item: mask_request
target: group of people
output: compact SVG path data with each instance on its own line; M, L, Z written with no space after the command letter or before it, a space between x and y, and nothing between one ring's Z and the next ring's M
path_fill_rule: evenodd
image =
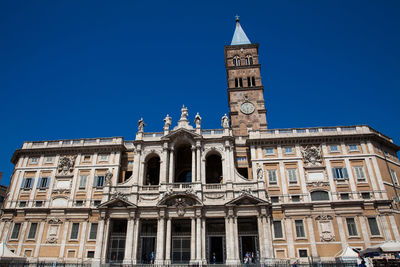
M255 259L254 252L246 252L244 256L243 262L245 265L246 267L248 263L249 264L255 263Z

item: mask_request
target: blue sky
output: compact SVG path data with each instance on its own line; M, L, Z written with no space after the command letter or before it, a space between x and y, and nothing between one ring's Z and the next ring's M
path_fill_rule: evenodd
M279 128L367 124L392 137L396 143L400 143L400 129L398 107L400 80L400 1L283 1L44 1L2 0L0 4L0 90L1 94L0 117L0 171L5 172L1 184L8 184L14 166L10 162L12 154L25 141L117 136L130 140L134 139L139 118L143 117L147 125L145 131L161 131L165 114L171 114L175 126L182 104L188 106L190 121L198 111L203 119L202 128L220 128L221 115L228 112L226 74L224 67L224 46L230 43L235 26L234 15L239 14L242 26L251 41L260 44L260 56L269 128Z

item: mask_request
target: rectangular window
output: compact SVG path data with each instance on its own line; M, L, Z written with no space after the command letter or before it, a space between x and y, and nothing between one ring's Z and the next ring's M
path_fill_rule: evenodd
M390 170L390 174L395 185L399 185L398 179L395 171L391 169Z
M82 207L83 205L83 201L79 200L77 201L76 202L76 207Z
M50 179L49 177L43 177L39 178L39 180L37 184L37 188L41 189L45 189L49 187Z
M283 235L282 222L279 220L275 221L273 221L274 233L274 238L283 238Z
M30 159L30 163L33 164L37 164L39 159L38 157L33 157Z
M242 162L246 161L247 159L247 157L243 156L245 157L237 157L237 161Z
M95 200L93 203L94 206L96 207L100 205L101 201L102 200Z
M108 161L108 154L100 154L100 161Z
M274 148L270 147L268 147L264 149L265 154L268 155L273 155L274 153Z
M277 177L276 170L267 170L267 174L269 182L269 184L277 184Z
M52 163L54 158L50 156L46 157L46 163Z
M375 236L379 236L380 234L380 232L376 218L374 218L370 217L369 219L368 217L368 222L371 234L371 235Z
M361 195L362 199L370 199L371 197L370 193L368 192L362 192Z
M334 167L336 168L332 168L332 172L334 179L348 179L348 173L346 168L344 167Z
M308 256L308 251L305 249L299 249L299 257L302 258L307 258Z
M271 202L272 203L279 203L279 197L275 196L271 197L270 196Z
M33 186L33 178L23 178L21 185L21 188L24 189L31 189Z
M86 162L90 161L91 159L91 155L84 155L83 157L83 161Z
M28 239L35 239L36 235L36 234L38 223L31 223L30 229L28 235Z
M293 147L284 147L284 153L287 154L293 154Z
M95 252L93 251L87 251L87 258L94 258L94 256Z
M298 195L295 195L291 196L292 203L293 202L300 202L300 196Z
M358 236L357 228L356 226L355 219L353 218L346 218L346 222L349 235L350 236Z
M353 168L355 175L356 178L358 182L365 182L366 180L365 171L364 173L364 168L361 166L355 166L357 167L353 167Z
M297 170L295 169L287 169L287 174L289 183L292 184L297 184Z
M87 180L88 176L86 175L80 175L79 185L79 189L85 189L86 187Z
M341 199L344 200L349 200L350 198L348 193L341 193L340 196Z
M305 237L305 233L304 229L303 220L295 220L296 237L299 238L303 238Z
M95 176L94 179L94 186L97 187L103 187L104 183L104 181L105 177L103 176Z
M358 151L358 146L355 144L350 144L348 145L349 151Z
M43 205L43 201L36 201L35 203L35 207L42 207Z
M97 238L98 223L92 223L91 226L89 235L89 239L94 240Z
M339 152L339 148L338 145L331 145L329 146L330 152Z
M19 203L19 207L26 207L27 202L25 201L20 201Z
M15 223L13 229L11 236L11 239L18 239L19 234L21 226L21 223Z
M133 165L133 161L128 161L128 165Z
M70 239L74 239L74 240L78 239L79 229L79 223L73 223L72 226L71 230Z

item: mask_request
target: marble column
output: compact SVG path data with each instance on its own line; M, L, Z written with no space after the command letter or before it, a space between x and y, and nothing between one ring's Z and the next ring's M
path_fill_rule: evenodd
M172 218L168 218L167 221L166 237L165 252L165 264L170 264L171 262L171 245L172 239L171 241L172 236L171 219Z
M205 264L206 264L207 260L206 259L206 219L204 217L200 220L202 220L202 239L201 243L202 247L202 263Z
M138 251L139 233L140 219L138 218L137 217L134 221L133 241L132 246L132 264L137 264L137 258L138 254L137 249Z
M127 226L126 241L125 248L123 264L131 264L132 262L132 246L133 242L134 224L134 219L130 217L129 219L128 217Z
M259 257L260 262L264 262L264 261L266 257L264 240L265 240L264 232L263 217L262 215L259 215L257 218L258 233L259 245L260 254Z
M307 226L309 235L309 239L311 244L311 253L312 257L318 257L318 253L317 250L315 237L313 223L313 218L311 217L307 217Z
M241 257L239 254L239 246L238 229L238 219L235 215L233 218L232 226L233 230L233 256L234 264L239 264L241 260L240 257Z
M200 265L202 256L201 254L202 240L201 235L202 237L201 221L201 217L199 216L197 217L196 218L196 260Z
M168 163L167 165L168 152L167 148L164 147L162 153L161 157L160 172L160 184L165 184L168 180L167 175Z
M65 221L63 229L62 239L60 240L67 240L68 229L69 227L70 222L69 221ZM66 243L62 241L59 254L59 258L62 259L64 258L65 248Z
M200 173L201 167L201 160L200 156L201 158L200 151L201 153L201 148L200 144L197 144L196 149L196 158L197 162L196 166L197 164L196 171L196 181L199 182L201 181L201 171Z
M157 246L156 250L156 254L155 263L158 264L163 264L164 256L164 241L165 235L164 231L165 221L164 217L160 217L158 220L157 237L157 241L156 246Z
M231 264L233 259L232 250L233 252L232 245L232 237L231 222L229 216L225 217L225 233L226 243L225 241L226 249L226 264Z
M39 223L39 230L37 238L37 241L34 254L34 257L38 257L39 255L40 249L42 242L44 229L46 222L45 220L44 220Z
M192 182L193 182L197 181L196 172L196 147L194 146L193 145L191 149L192 153Z
M195 217L192 217L191 220L191 243L190 247L191 251L190 256L190 263L194 263L195 261L196 255L195 257L196 251L196 221Z
M174 183L174 149L172 148L170 149L169 164L169 174L168 183Z
M104 223L105 225L104 219L100 219L98 223L98 231L96 240L96 244L94 260L99 262L100 264L101 255L101 251L103 242L104 234Z
M272 238L271 225L271 221L269 217L265 217L263 218L264 234L264 238L265 254L266 252L265 256L267 259L270 258L274 258L273 247Z
M27 222L22 222L22 229L19 235L19 238L18 245L16 253L17 255L21 255L22 246L25 239L25 235L27 227L29 223L26 221Z
M83 254L84 252L85 242L87 239L87 232L88 222L89 221L85 220L86 221L81 224L82 226L82 230L80 231L81 233L79 244L78 258L80 259L84 258Z
M111 222L109 218L105 220L104 230L103 237L103 243L100 245L102 246L101 253L101 262L105 262L106 259L107 247L109 240L109 236L110 226Z

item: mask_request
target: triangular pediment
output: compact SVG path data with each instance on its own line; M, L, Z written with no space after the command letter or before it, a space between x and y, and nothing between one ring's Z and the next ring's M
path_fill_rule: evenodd
M131 202L125 199L118 197L117 198L113 198L108 201L103 203L98 206L98 208L136 208L137 206Z
M179 128L179 129L171 131L171 132L163 137L161 138L164 139L172 139L176 137L183 136L189 136L193 138L201 138L202 136L196 133L192 130L190 130L183 128Z
M243 193L243 194L230 201L225 204L227 206L232 206L251 205L258 205L262 204L267 205L270 203L267 201L266 201L254 196L247 193Z

